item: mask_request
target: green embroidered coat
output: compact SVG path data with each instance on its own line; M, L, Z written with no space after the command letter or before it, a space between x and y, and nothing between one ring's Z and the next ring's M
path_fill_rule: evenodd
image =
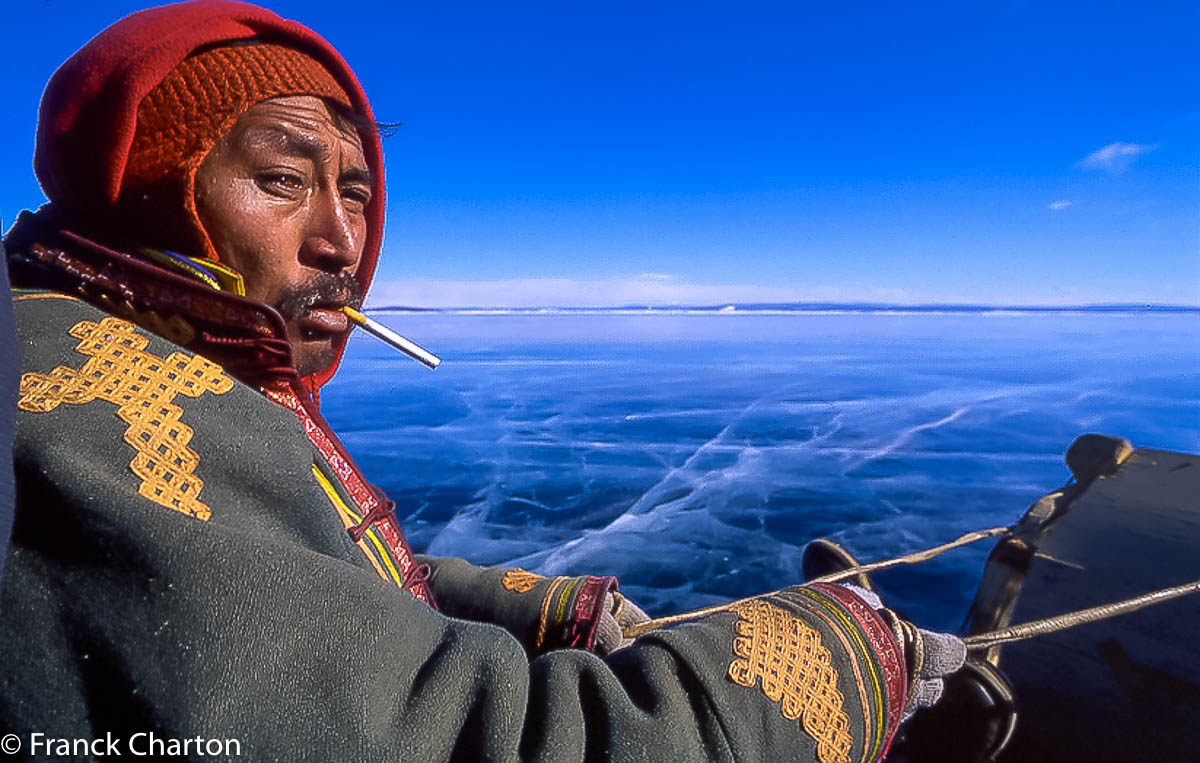
M126 320L163 327L163 318L127 304L119 316L52 291L14 293L22 369L15 461L18 507L0 601L0 733L88 739L151 732L162 738L238 739L244 758L255 760L759 760L868 761L880 759L898 723L906 685L904 662L885 624L857 598L838 586L804 587L693 623L653 633L604 659L588 651L603 595L615 582L604 578L541 578L526 572L409 556L387 502L361 480L312 406L247 385L217 364Z

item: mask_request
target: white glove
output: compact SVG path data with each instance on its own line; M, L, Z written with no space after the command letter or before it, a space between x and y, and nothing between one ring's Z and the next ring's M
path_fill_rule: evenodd
M624 628L650 619L645 612L622 595L614 592L606 594L605 607L598 626L594 648L597 654L604 656L633 643L633 639L626 639L623 634Z

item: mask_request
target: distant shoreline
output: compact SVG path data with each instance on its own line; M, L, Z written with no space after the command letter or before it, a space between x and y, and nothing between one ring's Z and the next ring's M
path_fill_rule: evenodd
M956 304L927 304L905 305L877 303L734 303L723 305L670 306L630 305L615 307L442 307L434 308L394 305L366 307L365 312L388 314L503 315L826 315L852 314L895 315L1026 315L1049 314L1200 314L1200 306L1159 304L1117 303L1053 306Z

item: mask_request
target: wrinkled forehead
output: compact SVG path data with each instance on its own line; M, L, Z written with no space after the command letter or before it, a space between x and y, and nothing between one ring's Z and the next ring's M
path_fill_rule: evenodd
M265 100L248 109L237 121L223 140L236 149L254 151L268 151L327 161L339 156L343 162L366 170L363 140L353 114L339 104L314 96L287 96Z

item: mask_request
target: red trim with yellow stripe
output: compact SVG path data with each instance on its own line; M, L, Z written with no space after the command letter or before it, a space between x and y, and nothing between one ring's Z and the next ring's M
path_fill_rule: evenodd
M336 476L368 522L364 534L380 538L394 561L401 579L399 583L416 598L436 608L432 593L422 580L412 580L417 564L393 512L384 510L379 496L372 490L338 442L328 433L319 416L308 409L291 389L281 386L264 388L263 392L268 398L293 412L300 421L305 433Z

